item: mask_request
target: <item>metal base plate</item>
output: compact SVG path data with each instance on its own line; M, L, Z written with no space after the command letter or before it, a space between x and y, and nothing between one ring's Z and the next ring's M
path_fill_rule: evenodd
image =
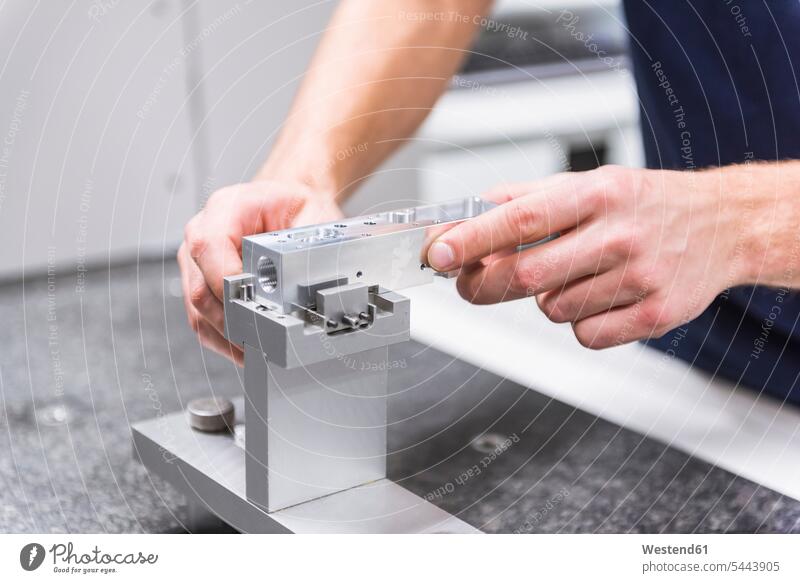
M274 512L268 513L248 501L245 494L245 450L237 445L231 433L214 434L204 433L191 429L184 413L176 413L132 425L134 453L147 468L170 483L186 496L191 504L202 506L240 532L260 533L476 533L480 531L387 479L380 480ZM238 423L243 422L244 403L242 398L235 401Z

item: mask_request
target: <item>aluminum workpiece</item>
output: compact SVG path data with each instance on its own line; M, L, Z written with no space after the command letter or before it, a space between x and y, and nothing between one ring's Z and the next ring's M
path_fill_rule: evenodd
M418 501L409 519L397 521L399 531L428 529L439 510L385 479L387 444L387 381L392 365L388 358L388 346L410 339L410 301L396 290L430 282L435 273L423 263L426 246L435 236L455 224L478 215L495 205L475 197L440 204L404 209L318 225L248 236L242 240L243 273L224 278L225 336L245 349L244 393L244 488L247 504L275 520L301 507L306 513L334 507L358 508L360 492L374 500L378 490L385 513L409 495ZM231 501L210 499L202 502L229 523L230 518L216 507L231 508ZM135 433L145 448L152 448L152 428ZM464 523L454 530L471 531ZM219 444L220 451L230 445Z

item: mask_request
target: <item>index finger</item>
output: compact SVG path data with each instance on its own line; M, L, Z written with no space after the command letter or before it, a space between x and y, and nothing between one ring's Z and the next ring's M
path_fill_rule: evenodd
M546 191L562 185L576 176L574 173L562 173L554 174L542 179L525 182L499 183L482 194L481 197L498 204L502 204L519 197L535 193Z
M514 198L487 212L454 227L436 239L429 248L427 254L428 264L438 271L450 271L475 262L489 255L514 247L538 241L550 235L576 226L591 210L585 205L579 203L579 180L561 180L551 188L540 190Z
M223 298L223 281L225 276L240 273L242 266L240 250L229 233L221 231L212 232L204 236L200 243L193 243L198 240L189 238L191 259L195 262L213 295L221 302Z

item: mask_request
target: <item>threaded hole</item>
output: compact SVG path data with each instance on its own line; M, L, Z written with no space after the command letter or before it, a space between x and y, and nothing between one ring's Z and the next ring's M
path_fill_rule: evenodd
M270 258L263 256L259 260L257 266L257 273L259 285L265 293L272 293L276 289L278 281L277 271L274 262Z

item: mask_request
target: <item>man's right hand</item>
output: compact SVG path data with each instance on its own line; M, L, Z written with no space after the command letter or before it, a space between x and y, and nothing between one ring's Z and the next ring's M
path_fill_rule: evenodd
M185 238L178 252L178 263L180 268L185 309L192 329L197 333L201 344L227 357L242 366L244 356L241 348L224 339L223 280L225 276L237 274L242 271L241 238L248 235L303 225L331 221L341 217L342 213L332 196L312 191L307 185L300 183L284 183L261 181L230 186L217 191L210 197L204 208L186 224Z

